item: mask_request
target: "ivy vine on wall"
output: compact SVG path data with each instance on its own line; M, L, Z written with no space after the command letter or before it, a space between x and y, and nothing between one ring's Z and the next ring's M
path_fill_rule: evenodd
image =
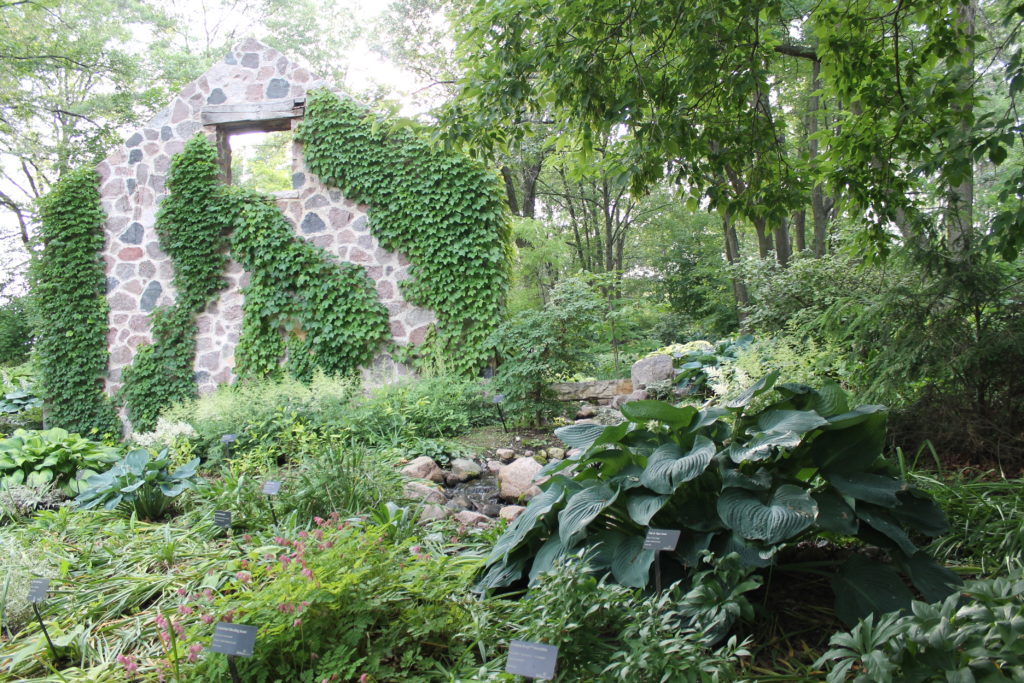
M167 180L168 193L161 205L157 216L156 227L162 249L171 257L174 271L172 283L177 293L173 306L157 308L152 315L152 344L138 347L132 365L123 370L123 386L120 394L127 406L129 418L135 430L148 431L155 427L160 410L174 403L193 397L197 393L193 368L196 345L197 316L224 286L223 272L226 264L224 232L228 222L218 207L220 200L216 149L198 133L172 161Z
M379 300L373 283L362 266L351 263L334 263L326 251L296 236L292 227L271 199L252 191L236 187L224 188L225 214L233 219L232 254L251 275L250 283L244 290L242 333L235 352L236 372L241 378L270 377L278 373L282 354L286 357L285 371L301 379L309 379L317 367L329 374L347 374L370 362L375 352L389 334L388 311Z
M375 118L359 105L322 89L309 94L305 118L295 135L303 144L306 165L325 182L340 188L347 198L370 205L370 228L385 249L404 253L411 260L410 278L400 284L408 302L433 310L438 319L433 349L461 371L471 371L480 367L492 353L485 341L498 322L507 285L509 225L504 196L496 174L473 160L432 148L427 141Z
M30 272L33 300L36 311L37 354L49 425L84 434L96 429L98 433L121 435L121 425L109 401L103 392L102 379L108 360L107 342L108 306L105 296L105 272L99 254L104 244L103 226L105 218L100 202L97 174L90 168L66 174L39 203L41 223L40 236L44 246L42 255L34 259Z

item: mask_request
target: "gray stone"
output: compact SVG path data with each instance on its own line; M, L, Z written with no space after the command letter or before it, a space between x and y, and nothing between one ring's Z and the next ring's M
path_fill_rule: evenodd
M129 194L134 192L137 186L137 182L134 178L130 178L126 180L126 187Z
M507 463L512 461L515 457L515 450L508 448L502 448L497 450L496 448L495 455L502 463Z
M126 140L125 145L130 148L133 147L137 147L143 141L143 137L140 133L136 133Z
M106 278L106 293L110 293L119 286L120 282L117 278L111 276Z
M128 163L133 164L140 162L143 158L143 153L141 149L136 148L131 150L130 155L129 153Z
M198 128L200 124L198 122L191 120L187 120L178 124L175 129L177 133L178 137L185 139L190 138Z
M613 398L609 406L614 409L619 409L624 404L630 402L642 400L646 400L648 397L647 391L643 389L639 389L627 395L620 395Z
M306 234L310 234L323 232L326 229L326 225L319 215L314 212L310 212L304 217L301 224L301 231Z
M498 474L499 486L499 494L502 499L515 501L526 500L540 493L540 489L534 485L534 479L541 469L541 465L531 458L520 458L513 463L503 468Z
M488 503L483 505L480 509L481 513L490 517L497 517L499 514L502 506L494 503Z
M500 508L499 514L500 518L510 522L514 521L526 508L524 506L516 505L510 505Z
M550 459L562 460L565 456L565 450L561 448L555 447L551 447L547 449L547 454Z
M496 460L487 460L486 465L488 472L495 474L503 467L502 463Z
M367 229L368 225L368 221L365 215L356 219L351 225L352 229L358 231L363 231Z
M142 244L144 236L144 228L141 223L133 221L119 237L120 241L126 244L137 245Z
M173 135L173 129L167 125L163 125L160 131L160 140L165 141L170 140Z
M674 378L675 374L673 364L673 359L670 355L658 354L638 361L631 367L631 377L634 390L642 389L651 383Z
M555 383L550 386L560 401L594 401L604 399L610 399L619 394L627 394L633 392L633 386L630 380L624 379L620 380L609 380L586 382Z
M233 52L228 52L224 59L224 63L230 65L237 65L237 60Z
M155 308L156 303L163 291L160 282L152 279L143 292L140 299L140 309L144 312L150 312Z
M449 509L456 510L472 509L474 506L471 500L465 494L459 494L449 501L446 505Z
M207 382L210 378L210 374L206 371L196 371L193 376L195 383L200 384Z
M405 498L434 504L443 505L448 502L445 495L437 486L418 481L410 481L405 484L403 491Z
M464 510L454 515L454 519L464 526L486 526L491 523L491 519L483 514L469 510Z
M578 419L585 419L593 417L597 414L597 407L589 403L585 403L580 406L576 413L575 418Z
M227 99L225 94L221 88L214 88L211 92L207 99L207 103L212 105L221 104Z
M266 90L266 97L269 99L278 99L287 97L290 91L290 84L288 80L280 78L272 78L269 83Z
M402 474L408 477L420 479L425 479L439 483L444 480L442 470L433 459L428 456L420 456L409 463L401 470Z
M471 459L465 458L458 458L453 460L450 465L452 475L455 480L459 482L463 482L481 475L482 469L480 465Z
M426 504L422 509L420 517L420 522L426 523L446 519L449 513L445 508L437 504Z
M260 64L260 58L258 54L253 52L248 52L243 55L241 61L241 66L249 68L258 68Z
M297 172L292 174L291 181L293 189L298 189L302 187L305 183L305 173Z
M321 208L329 205L329 201L321 194L317 194L306 201L305 206L306 209L312 209Z

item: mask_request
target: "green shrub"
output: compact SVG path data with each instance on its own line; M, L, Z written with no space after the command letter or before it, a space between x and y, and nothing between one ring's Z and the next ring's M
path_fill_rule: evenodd
M32 347L33 337L27 307L27 297L19 297L10 300L0 306L0 366L21 364L27 361Z
M680 529L683 535L675 552L661 554L667 575L692 576L699 554L710 549L717 557L737 552L746 566L767 567L780 550L806 540L860 541L886 549L893 563L870 561L857 553L838 566L832 579L837 615L849 624L865 614L909 607L913 596L898 573L907 573L914 586L929 600L941 599L959 579L918 548L909 534L939 535L947 529L945 517L927 495L900 479L881 455L885 437L886 412L883 406L849 407L846 395L834 383L815 390L804 385L784 384L776 388L782 397L759 412L748 411L749 403L772 388L776 375L768 376L722 407L676 407L654 400L623 404L622 413L629 421L617 426L573 425L555 431L566 444L582 452L541 470L551 477L493 548L480 588L508 587L546 572L560 556L586 548L599 547L593 564L623 585L647 586L655 552L641 548L648 527Z
M50 485L60 488L68 497L78 493L80 481L104 469L120 457L117 449L105 446L59 428L43 431L16 430L10 438L0 441L0 488L24 484L34 487Z
M505 396L503 407L509 415L539 424L545 414L555 405L549 384L585 368L587 363L586 351L590 346L596 326L600 320L601 304L595 293L581 280L571 278L560 281L552 290L547 305L541 311L526 311L505 322L492 334L490 342L498 351L502 362L494 379L494 391Z
M86 487L74 500L79 509L89 509L102 505L107 511L122 507L141 519L149 521L162 519L172 507L172 499L195 484L194 479L200 459L196 458L171 472L167 471L171 461L164 449L154 460L147 449L135 449L102 474L94 474L85 480Z
M909 615L894 613L865 618L848 632L834 635L830 642L832 648L821 657L815 666L829 665L831 669L827 679L828 683L842 683L852 674L855 681L877 683L932 681L1024 681L1024 575L1018 569L1008 577L966 582L963 594L956 591L939 604L914 602Z

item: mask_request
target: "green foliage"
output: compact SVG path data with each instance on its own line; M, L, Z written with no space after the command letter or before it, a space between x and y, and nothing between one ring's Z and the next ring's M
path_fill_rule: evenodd
M673 366L678 372L675 380L677 390L683 393L708 397L713 393L709 381L712 375L717 375L722 366L735 362L739 353L751 344L754 338L750 335L745 335L733 340L720 340L713 345L709 343L700 341L681 345L674 345L660 349L648 355L668 353L673 357Z
M117 450L89 440L59 428L33 432L17 429L10 438L0 441L0 489L23 484L33 487L52 486L60 488L67 496L75 495L79 489L79 481L95 474L120 457Z
M68 174L39 203L41 221L40 235L44 248L42 255L34 259L30 272L37 315L37 350L41 389L48 407L47 424L80 433L121 433L121 425L103 391L101 381L107 367L107 302L105 296L105 275L98 255L104 244L103 225L105 218L100 202L95 171L87 169Z
M967 582L962 593L956 591L939 604L914 602L909 615L893 613L865 618L848 632L834 635L830 641L831 649L822 655L815 666L830 665L827 683L842 683L851 675L857 683L917 682L943 680L950 681L1014 681L1024 679L1024 575L1018 570L1005 577Z
M552 400L549 384L584 367L588 347L600 317L601 305L594 292L580 279L568 278L559 282L551 292L547 305L541 311L524 311L501 325L490 338L489 344L498 349L502 362L494 379L494 390L504 395L503 409L509 414L518 417L530 417L538 421Z
M285 367L292 376L309 380L318 368L329 374L349 375L368 362L389 333L387 309L379 302L373 283L361 265L350 263L335 264L323 249L295 236L293 229L275 205L261 195L238 188L227 188L223 209L232 217L234 230L231 241L232 253L252 277L244 292L242 333L236 351L236 372L243 378L259 378L277 375L282 356L286 357Z
M721 407L676 407L654 400L623 404L622 413L629 421L617 426L575 425L556 429L556 435L581 454L547 465L540 473L552 477L496 544L479 584L482 588L509 586L548 570L559 556L599 545L594 566L625 586L647 586L655 552L642 549L644 534L649 527L681 529L682 536L675 552L663 554L667 571L691 576L700 553L709 549L719 557L737 551L746 566L767 567L781 549L807 539L856 539L886 549L894 563L871 562L856 554L840 566L832 579L838 616L849 623L866 614L909 607L912 596L896 569L908 574L915 587L929 600L942 599L959 580L916 546L909 533L937 536L947 530L946 518L928 496L896 477L882 457L886 417L884 406L849 407L845 393L832 383L816 391L805 385L783 384L776 388L781 398L758 412L750 412L747 405L772 388L776 375L770 375Z
M0 366L21 364L27 361L32 347L33 335L27 308L27 298L19 297L8 301L0 306Z
M499 317L506 286L506 270L509 235L507 212L497 177L482 165L434 148L412 133L369 115L357 104L322 90L310 94L305 119L295 135L303 143L306 162L310 170L357 202L369 203L372 231L386 249L403 253L412 262L411 277L400 284L407 301L433 310L438 317L436 351L451 360L458 372L475 371L491 355L487 340Z
M198 133L172 161L167 181L168 194L161 203L155 227L163 250L171 257L174 268L173 284L177 298L173 306L155 310L152 315L153 344L138 348L132 365L124 369L121 396L125 401L133 428L142 431L154 430L160 410L172 403L195 396L193 364L195 352L196 317L224 285L221 275L226 263L223 234L227 223L217 201L218 171L216 149Z
M168 468L171 462L165 449L154 459L146 448L131 451L104 473L92 475L85 480L86 486L74 500L79 509L90 509L102 504L107 511L122 506L140 519L151 521L163 518L170 510L173 498L196 484L194 480L200 459L196 458L169 473Z

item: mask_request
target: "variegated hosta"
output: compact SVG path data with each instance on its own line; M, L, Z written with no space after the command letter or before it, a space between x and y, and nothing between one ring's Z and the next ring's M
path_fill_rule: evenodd
M940 566L915 545L914 535L936 536L946 531L946 517L928 496L901 480L882 455L886 426L886 408L874 404L850 408L846 394L834 383L817 389L797 384L775 385L775 373L720 407L676 407L660 401L639 401L622 405L627 422L617 426L573 425L556 430L556 435L580 454L544 467L542 491L496 543L478 586L483 589L511 586L549 570L558 558L586 547L595 549L594 565L622 584L641 587L648 584L655 555L641 546L648 527L682 530L677 550L662 557L684 576L694 572L702 550L722 555L737 551L748 566L767 567L782 548L814 536L838 542L858 541L885 549L891 562L869 562L857 554L836 568L833 581L838 615L849 623L871 612L885 612L909 606L913 595L900 574L904 574L926 600L941 600L959 581L955 574ZM774 404L750 415L746 410L754 398L773 389L781 396Z

